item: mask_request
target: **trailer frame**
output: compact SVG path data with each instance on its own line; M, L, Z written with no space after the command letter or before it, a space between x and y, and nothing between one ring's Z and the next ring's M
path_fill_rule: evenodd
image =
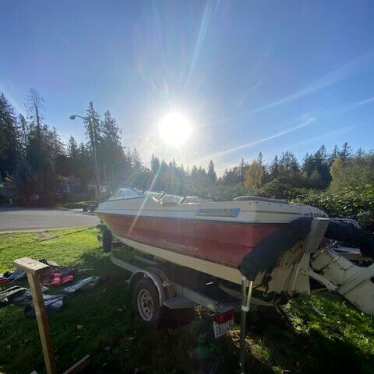
M136 264L132 261L121 260L111 251L110 258L111 262L117 266L131 273L130 278L126 281L129 287L134 288L137 283L144 279L150 280L157 289L159 306L168 308L172 310L192 308L196 304L216 314L213 326L216 339L223 335L233 327L233 312L241 312L240 333L240 362L241 374L245 373L244 363L245 359L245 339L247 314L250 309L251 303L255 305L268 306L275 307L274 303L268 302L252 297L253 282L243 276L241 286L241 298L236 302L223 303L216 300L211 297L169 279L166 273L159 268L159 263L139 255L134 255L134 259L139 262ZM223 324L216 322L218 316L223 316ZM225 320L225 316L232 316L232 320ZM224 323L229 328L221 327Z

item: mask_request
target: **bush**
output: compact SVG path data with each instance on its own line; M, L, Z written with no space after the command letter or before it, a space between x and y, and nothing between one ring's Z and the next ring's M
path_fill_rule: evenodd
M257 190L255 194L261 196L269 198L284 199L288 200L294 198L299 195L303 189L299 189L294 187L278 178L277 178L265 184Z
M232 186L226 186L222 184L217 184L211 186L207 188L201 188L194 191L195 194L203 198L208 199L214 201L229 201L239 196L248 195L248 191L245 190L241 184L239 184Z
M343 188L338 192L333 192L327 191L323 192L314 190L305 191L294 199L294 202L297 202L315 206L325 211L331 217L349 218L357 221L361 227L374 231L374 185L368 184L360 187L349 187Z

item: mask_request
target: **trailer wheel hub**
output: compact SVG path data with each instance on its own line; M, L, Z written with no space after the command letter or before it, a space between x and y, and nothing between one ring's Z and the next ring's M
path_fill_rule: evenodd
M154 314L154 302L150 293L146 289L142 289L139 293L137 303L138 301L138 310L142 319L145 321L150 321L152 318Z

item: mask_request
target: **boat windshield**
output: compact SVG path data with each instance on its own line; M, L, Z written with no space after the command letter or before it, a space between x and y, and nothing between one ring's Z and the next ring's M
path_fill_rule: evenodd
M145 195L148 197L151 197L155 199L155 200L159 200L164 194L163 192L145 191L144 194Z
M130 188L122 187L121 187L114 192L112 196L110 196L108 200L122 200L129 199L140 198L144 196L142 193Z
M165 194L159 201L164 205L176 205L180 203L184 200L184 197L180 196Z

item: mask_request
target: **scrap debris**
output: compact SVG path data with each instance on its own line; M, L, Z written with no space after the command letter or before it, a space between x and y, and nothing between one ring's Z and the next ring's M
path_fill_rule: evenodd
M38 238L39 242L45 241L57 238L60 236L58 235L52 235L47 232L39 232L38 234Z
M62 309L64 303L64 299L67 295L75 292L79 290L89 289L95 287L100 281L102 277L96 276L92 276L83 278L76 281L75 277L79 277L94 269L75 269L60 265L50 260L43 259L38 261L50 266L49 272L40 277L44 302L47 313L55 313ZM26 276L25 270L17 269L13 271L8 271L4 274L0 274L0 287L8 287L0 291L0 308L10 304L14 304L25 307L25 315L28 317L35 317L35 311L32 299L32 295L29 289L16 285L10 286L12 283L22 281ZM61 294L48 294L50 288L68 285L60 290Z
M49 295L43 294L43 298L46 312L49 314L51 313L55 313L61 310L63 306L64 295ZM29 302L26 306L24 311L26 316L32 318L36 317L35 316L35 311L33 302Z
M91 276L93 277L88 277L81 280L75 283L71 286L67 287L63 289L63 292L68 294L76 292L78 290L91 288L95 287L98 283L100 281L101 277L97 276Z
M10 304L13 300L22 295L27 291L27 289L19 286L14 286L0 292L0 307L6 306L6 305Z

